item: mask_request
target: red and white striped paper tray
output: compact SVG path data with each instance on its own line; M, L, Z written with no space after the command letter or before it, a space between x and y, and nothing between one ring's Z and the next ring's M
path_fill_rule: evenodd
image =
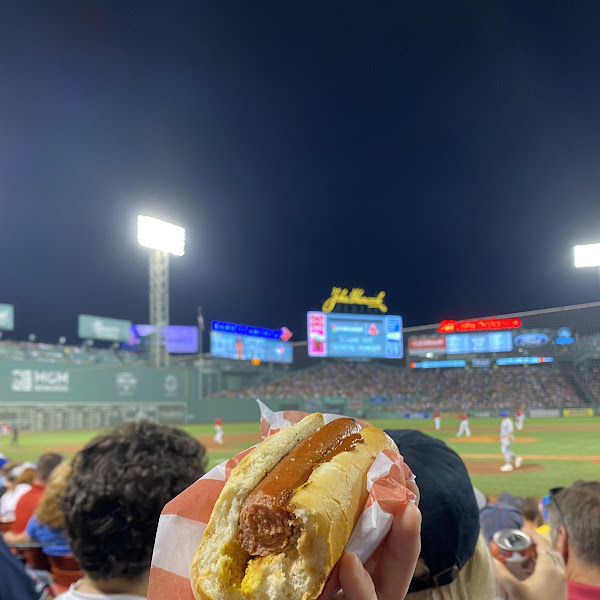
M190 582L190 568L194 554L199 544L215 503L231 472L237 465L253 448L249 448L215 467L166 505L160 516L152 559L148 600L194 600ZM414 501L414 496L406 486L406 481L414 479L413 474L400 455L385 449L378 456L367 474L367 487L369 495L346 549L355 552L365 562L389 532L394 514L409 502ZM272 412L259 400L261 411L261 435L266 437L285 427L297 424L307 413L296 411ZM343 415L323 414L326 423L341 417ZM358 420L364 426L366 422Z

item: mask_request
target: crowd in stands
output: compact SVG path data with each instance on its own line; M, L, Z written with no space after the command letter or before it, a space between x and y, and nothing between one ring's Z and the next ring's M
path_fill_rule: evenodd
M75 365L87 365L91 364L108 365L122 365L133 366L146 365L147 361L140 354L115 348L96 348L84 345L80 346L72 345L51 344L4 340L0 342L0 360L23 361L34 361L44 363L67 363Z
M347 600L394 600L405 597L411 600L495 600L509 596L514 600L599 600L600 588L600 481L576 482L569 488L555 488L541 500L502 494L493 502L473 487L463 461L444 442L413 429L387 431L417 479L407 484L418 500L395 514L391 530L368 571L349 552L343 556L339 566L339 583ZM19 478L32 467L5 462L2 471L6 489L0 498L3 518L14 516L14 520L0 542L0 598L39 600L61 592L59 600L139 600L147 597L152 553L159 515L164 505L190 485L206 471L205 447L182 430L148 422L126 423L90 441L71 461L52 453L41 456L27 484ZM497 530L524 528L536 547L536 562L526 562L530 576L518 580L507 559L491 541ZM50 575L64 575L57 559L72 560L72 584L62 588L46 573L30 570L8 547L18 550L18 540L37 540L50 565ZM25 533L18 530L26 518ZM1 501L9 493L9 502Z
M206 450L199 442L181 430L148 422L125 424L91 441L69 461L54 453L41 455L34 470L29 464L17 465L3 460L0 511L2 538L0 545L0 599L38 600L44 597L45 590L36 585L42 572L52 574L42 579L44 588L53 595L62 591L61 600L75 600L92 597L130 600L146 598L153 545L160 512L164 505L204 474L206 467ZM13 547L34 571L24 569L23 564L7 551L7 546ZM24 472L33 471L29 478L30 483L23 483ZM22 546L34 543L35 551ZM13 595L4 595L8 589Z
M258 398L267 400L271 398L304 399L327 397L354 399L361 398L386 397L398 411L414 410L421 411L439 408L444 410L483 409L514 409L524 406L531 408L579 406L585 402L578 394L572 384L568 373L548 367L481 369L464 370L460 369L405 370L361 362L355 363L335 362L319 367L296 372L260 385L240 390L224 390L211 396L213 398Z

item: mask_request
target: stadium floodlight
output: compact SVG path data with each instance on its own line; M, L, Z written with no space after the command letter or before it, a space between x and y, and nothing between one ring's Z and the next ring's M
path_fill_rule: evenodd
M137 219L137 233L138 243L142 246L151 249L156 250L177 256L183 256L185 249L185 229L179 226L148 216L139 215Z
M169 325L169 255L183 256L185 249L185 229L176 225L146 215L139 215L137 219L137 233L138 243L142 246L149 249L149 310L150 324L155 328L150 337L150 360L152 365L158 367L169 366L169 357L165 346L162 342L162 330Z
M576 245L574 248L574 263L576 268L591 267L600 267L600 243L593 243L595 244Z

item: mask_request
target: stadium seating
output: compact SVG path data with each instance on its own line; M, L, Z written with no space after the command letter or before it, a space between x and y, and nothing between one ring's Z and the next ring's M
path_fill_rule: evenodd
M515 409L523 405L529 408L580 406L585 404L585 399L580 396L574 386L569 373L550 366L510 367L491 369L452 369L408 370L367 363L331 362L320 367L295 372L261 385L239 390L228 390L212 394L212 398L322 398L331 397L351 399L358 398L386 397L396 405L395 409L399 411L443 409L448 410L471 409ZM600 376L597 389L600 393Z

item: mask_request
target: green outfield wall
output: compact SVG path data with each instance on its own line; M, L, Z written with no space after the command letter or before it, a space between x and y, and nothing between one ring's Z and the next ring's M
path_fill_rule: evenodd
M79 366L59 363L47 364L31 361L0 361L0 422L18 425L22 430L37 431L83 429L112 426L127 420L149 418L165 424L186 423L188 406L197 404L197 376L195 370L181 367L160 369L145 367L122 367L83 365Z
M198 369L191 367L159 368L104 365L76 365L35 361L8 361L0 361L0 422L18 426L23 431L39 431L93 429L113 426L128 420L151 419L163 424L212 423L217 416L228 422L245 422L258 420L259 414L256 399L207 399L206 378L201 386ZM330 397L310 399L266 398L262 399L273 411L294 410L342 414L369 419L403 418L418 419L431 419L431 412L398 412L393 403L383 398L368 398L350 399ZM597 408L563 408L530 410L531 417L572 417L593 416ZM469 416L479 418L498 416L498 410L470 410ZM441 416L453 417L456 413L445 413Z

